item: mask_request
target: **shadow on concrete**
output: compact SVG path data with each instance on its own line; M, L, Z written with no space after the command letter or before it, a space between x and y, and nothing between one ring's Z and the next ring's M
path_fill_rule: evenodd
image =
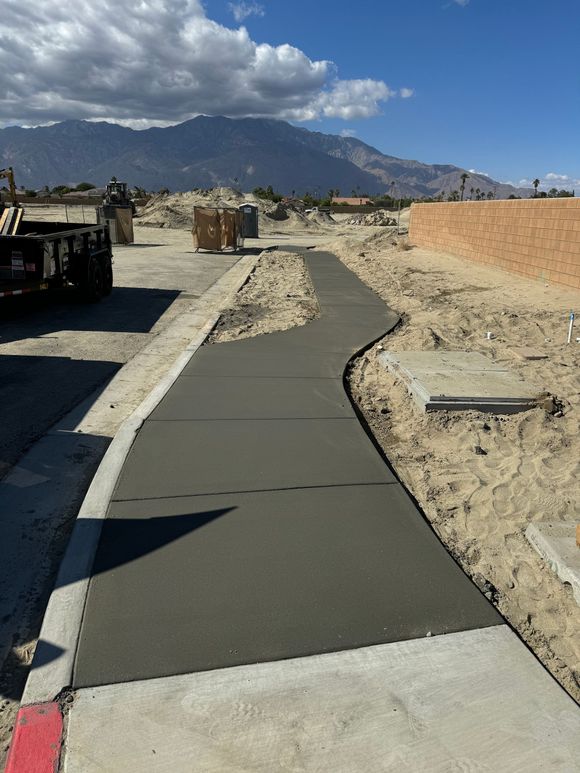
M167 243L135 243L135 242L131 244L123 245L123 249L140 248L138 249L148 248L163 247L167 246Z
M173 516L138 519L81 519L76 521L74 541L81 545L94 544L94 535L100 531L101 537L99 549L93 565L88 571L84 571L82 562L68 561L67 565L71 570L69 574L58 576L55 588L62 587L87 578L108 572L146 556L212 522L237 508L225 507L210 511ZM8 653L0 671L0 698L20 700L29 671L46 665L60 658L65 653L62 648L50 642L39 639L35 649L33 663L29 663L29 649L26 642L32 642L40 629L48 597L42 599L35 622L35 630L28 631L24 642L15 642ZM60 562L60 553L56 565Z
M79 360L59 356L51 357L0 355L0 404L2 408L2 422L0 432L0 473L16 463L26 449L60 419L112 377L121 367L120 363L107 361Z
M65 330L74 331L148 333L180 294L179 290L127 287L114 287L112 294L97 304L87 304L72 288L5 299L0 304L0 342L5 343L30 338L36 338Z
M233 511L237 507L224 507L209 511L168 516L135 519L127 518L107 518L99 523L102 527L99 545L94 564L88 576L94 576L106 573L118 567L135 561L207 525L226 514ZM58 586L69 584L85 578L87 573L73 574L59 578ZM85 518L77 521L77 528L83 530ZM87 530L92 529L92 524L87 524Z

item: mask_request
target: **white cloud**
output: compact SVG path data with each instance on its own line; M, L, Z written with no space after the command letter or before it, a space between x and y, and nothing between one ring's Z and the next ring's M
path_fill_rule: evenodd
M356 136L357 133L355 129L347 128L340 130L340 136L346 138L352 137Z
M253 15L261 17L265 15L264 7L256 2L244 2L243 0L240 2L230 2L229 7L237 23L242 21L248 17Z
M415 92L414 89L403 87L405 88L401 88L399 93L402 98L409 98L413 96Z
M468 169L469 173L477 175L480 175L484 176L489 177L489 175L488 173L483 171L479 171L475 169Z
M460 6L463 7L467 6L469 4L470 0L454 0L455 3Z
M111 120L139 128L178 122L200 114L281 118L300 121L332 117L347 120L370 117L381 112L381 104L397 94L379 79L340 80L334 62L310 59L303 51L288 44L276 46L253 41L245 27L231 29L208 18L201 0L83 0L64 5L60 0L6 0L3 5L0 53L0 113L3 123L38 124L72 118ZM123 17L128 24L110 23Z
M574 178L568 175L549 172L542 178L537 178L540 180L539 189L548 189L560 186L569 189L573 188L575 186L580 186L580 180ZM533 178L523 178L515 184L518 187L533 187Z
M345 120L350 120L356 118L366 118L376 115L380 112L379 103L384 102L396 95L384 82L367 79L358 79L356 80L335 80L330 89L322 92L312 104L318 115L331 118L341 118Z

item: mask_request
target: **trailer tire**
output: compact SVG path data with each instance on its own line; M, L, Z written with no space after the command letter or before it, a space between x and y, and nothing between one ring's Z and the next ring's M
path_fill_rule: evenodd
M103 268L100 261L96 259L92 259L89 264L87 280L82 289L86 301L94 303L100 301L104 294L104 275Z
M113 287L113 271L112 264L110 256L107 255L103 260L102 264L103 274L103 291L102 295L106 297L111 294Z

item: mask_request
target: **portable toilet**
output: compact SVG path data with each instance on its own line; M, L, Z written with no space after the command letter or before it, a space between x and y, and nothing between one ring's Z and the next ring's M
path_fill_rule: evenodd
M242 236L245 238L259 238L258 229L258 208L255 204L248 204L239 205L239 209L242 213Z

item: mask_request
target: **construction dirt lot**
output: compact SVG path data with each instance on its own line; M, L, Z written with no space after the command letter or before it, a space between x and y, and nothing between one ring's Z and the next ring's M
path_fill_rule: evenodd
M247 245L255 250L277 245L279 250L264 255L211 336L217 342L305 325L318 314L317 300L302 258L292 251L292 245L320 246L334 253L401 317L400 325L349 365L346 376L351 395L395 471L452 555L573 698L580 701L580 610L569 587L562 584L528 544L523 533L530 522L579 519L580 511L577 478L580 467L580 344L565 345L568 314L579 302L579 292L524 279L447 255L414 248L388 222L395 213L385 213L385 225L349 223L349 215L308 214L260 202L261 238ZM236 205L247 199L226 188L211 192L158 197L147 206L136 221L135 245L115 248L115 286L110 299L89 307L60 296L34 300L0 310L0 354L5 376L0 387L3 403L13 405L0 445L0 474L16 467L22 454L75 406L97 398L100 389L162 331L185 314L240 256L193 252L189 228L193 204ZM421 413L404 388L376 359L381 350L474 350L509 365L550 397L543 405L520 414L497 416L471 411ZM4 755L51 584L77 510L103 447L70 497L69 509L42 535L50 547L32 605L22 620L3 620L0 634L0 763ZM133 406L146 396L160 376L155 368L134 377L131 388ZM108 443L121 421L112 402L103 417L101 434ZM512 347L531 346L548 355L546 359L528 362L515 358ZM34 562L34 541L10 546L21 562ZM50 207L27 213L29 218L63 219L63 207ZM188 339L173 336L167 359L176 358ZM68 218L79 223L89 214L69 207ZM407 229L409 211L401 213L401 232ZM13 592L3 586L0 597Z

